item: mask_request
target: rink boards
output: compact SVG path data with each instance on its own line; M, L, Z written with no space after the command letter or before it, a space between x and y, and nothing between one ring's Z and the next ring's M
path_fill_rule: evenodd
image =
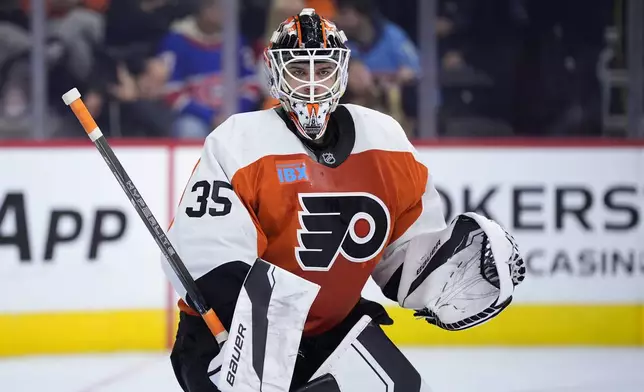
M489 323L465 332L446 332L415 319L410 311L400 309L382 297L371 281L364 295L385 302L396 322L386 330L398 344L413 345L644 345L644 145L546 145L534 146L507 144L421 145L418 150L433 175L449 219L463 210L477 210L499 221L515 235L528 266L528 280L518 288L513 306ZM157 246L90 141L71 144L19 145L0 145L0 355L166 348L172 340L175 324L174 297L161 270ZM167 224L201 149L195 145L129 142L115 144L115 151L159 221Z

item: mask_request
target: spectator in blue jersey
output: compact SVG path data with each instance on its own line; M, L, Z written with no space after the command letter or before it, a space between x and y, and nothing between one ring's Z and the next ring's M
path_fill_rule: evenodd
M223 89L223 67L222 22L223 15L219 0L200 0L197 12L189 17L174 24L163 41L161 49L161 57L167 66L169 78L166 88L167 100L178 116L173 128L173 136L180 138L204 138L218 125L225 120L223 112L223 103L226 95ZM259 90L253 53L251 48L240 42L239 57L238 62L240 66L238 73L240 80L239 102L238 109L243 112L257 109L259 99Z
M413 136L417 115L416 104L417 100L416 81L420 75L420 69L419 58L416 47L401 27L384 18L378 10L376 2L371 0L336 0L337 7L336 22L339 28L345 31L348 38L348 46L351 50L352 63L349 67L353 67L356 62L365 66L372 76L374 88L370 90L378 96L378 102L384 103L385 107L379 108L399 121L409 136ZM346 99L351 99L351 93Z
M398 83L407 83L416 78L420 72L419 58L416 48L403 29L386 19L378 12L375 2L368 0L337 0L337 8L336 23L340 29L344 30L349 40L348 43L352 58L360 60L371 72L376 78L386 78Z

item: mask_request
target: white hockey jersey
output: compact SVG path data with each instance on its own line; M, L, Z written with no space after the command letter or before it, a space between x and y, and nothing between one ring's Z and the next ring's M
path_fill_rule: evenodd
M201 156L186 187L169 233L170 238L195 280L227 262L242 261L251 265L258 257L320 285L321 289L309 313L304 334L318 334L330 329L344 319L359 300L363 288L370 274L382 288L402 262L407 241L415 235L440 230L446 227L439 197L426 167L419 160L416 152L398 123L391 117L357 105L341 105L334 113L341 123L340 139L335 146L316 155L312 153L288 127L274 109L233 115L207 137ZM185 298L185 293L165 261L163 267L178 293ZM184 303L181 309L190 311Z

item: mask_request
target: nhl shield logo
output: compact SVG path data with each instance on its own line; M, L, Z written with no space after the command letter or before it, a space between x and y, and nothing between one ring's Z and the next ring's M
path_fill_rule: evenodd
M332 152L326 152L321 155L322 160L327 164L331 165L335 163L336 163L336 159Z

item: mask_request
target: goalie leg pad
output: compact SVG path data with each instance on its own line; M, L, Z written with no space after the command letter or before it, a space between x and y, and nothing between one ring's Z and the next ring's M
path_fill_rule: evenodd
M302 387L296 390L295 392L341 392L338 385L336 380L332 375L328 373L324 375L309 382Z
M217 385L222 392L231 391L241 392L246 391L285 392L289 390L302 333L309 310L319 290L319 286L262 260L258 259L253 265L245 281L237 301L230 331L230 337L224 346L221 358L221 369ZM217 367L216 358L210 366L214 371Z
M374 324L369 316L365 315L356 324L313 376L312 380L329 373L334 377L341 392L355 392L359 391L380 392L392 391L421 392L432 392L423 380L418 372L400 350L395 346L378 325Z

